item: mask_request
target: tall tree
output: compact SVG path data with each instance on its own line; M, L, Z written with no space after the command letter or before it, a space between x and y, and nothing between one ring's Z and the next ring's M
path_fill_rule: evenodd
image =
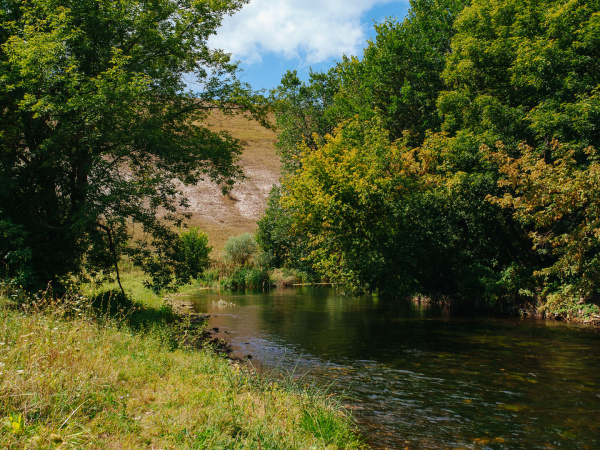
M507 145L515 145L521 142L551 153L553 139L581 150L590 146L600 146L600 132L597 125L600 120L600 60L599 56L600 2L584 0L504 0L482 1L474 0L469 8L464 10L456 24L457 32L452 42L452 50L443 77L450 88L440 96L439 104L444 123L442 128L451 133L474 132L493 145L496 140L501 140Z
M290 174L299 168L300 150L303 144L316 151L318 144L322 143L325 135L332 132L336 124L336 118L333 114L332 107L335 96L339 89L339 78L334 68L327 73L310 72L309 82L302 82L299 78L296 71L289 71L283 76L279 86L271 92L271 99L274 105L276 113L276 123L279 130L277 148L282 162L284 174Z
M93 270L109 268L123 251L131 253L144 267L176 257L175 234L164 219L176 220L176 207L187 203L179 194L180 182L188 184L207 176L227 189L242 174L235 161L242 148L228 133L214 133L201 124L212 110L219 109L228 113L240 112L260 118L262 112L249 88L235 79L236 67L223 52L209 48L206 41L215 32L223 17L237 11L246 0L209 1L205 0L1 0L0 5L0 234L0 276L36 286L79 272L84 261ZM149 247L128 242L130 224L137 223L152 237Z
M336 100L337 109L345 111L346 120L357 113L365 120L371 120L376 113L381 115L392 140L402 137L405 132L410 132L409 142L417 146L424 138L427 131L438 131L441 123L436 104L438 95L445 85L441 76L450 50L451 40L455 32L453 25L459 13L471 1L467 0L411 0L407 17L401 22L390 18L375 26L376 38L368 42L361 59L347 57L338 66L342 86Z

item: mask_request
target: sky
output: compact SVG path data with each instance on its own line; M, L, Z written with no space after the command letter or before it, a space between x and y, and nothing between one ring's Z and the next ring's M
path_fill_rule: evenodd
M210 40L210 45L232 54L233 59L240 62L241 73L240 78L256 89L271 89L276 87L287 70L297 70L301 79L307 80L310 67L315 71L326 71L345 55L361 56L368 39L375 36L373 23L382 21L387 17L394 17L402 20L407 14L408 0L252 0L243 9L232 16L224 19L222 26Z

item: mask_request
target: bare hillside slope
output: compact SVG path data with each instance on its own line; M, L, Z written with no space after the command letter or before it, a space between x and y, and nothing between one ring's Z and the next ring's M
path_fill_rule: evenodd
M209 121L212 130L217 131L226 130L243 142L244 150L240 162L247 179L235 186L229 195L223 196L218 186L208 181L201 182L195 186L184 188L184 193L190 201L190 211L193 215L190 224L201 227L209 236L210 243L214 248L214 256L217 256L228 238L246 232L256 231L258 221L266 208L267 197L271 187L279 181L280 173L280 161L275 151L276 133L261 127L258 123L249 121L240 117L230 117L219 114L213 114Z

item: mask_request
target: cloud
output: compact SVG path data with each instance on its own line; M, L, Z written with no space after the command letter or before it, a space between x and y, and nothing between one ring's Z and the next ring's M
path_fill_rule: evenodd
M241 60L246 63L260 62L264 53L271 53L286 59L300 59L310 64L322 62L332 58L338 58L345 54L357 54L364 45L366 38L366 27L371 24L364 24L361 20L364 14L375 6L399 0L252 0L243 9L231 17L225 18L222 26L210 42L212 46L233 54L234 59Z

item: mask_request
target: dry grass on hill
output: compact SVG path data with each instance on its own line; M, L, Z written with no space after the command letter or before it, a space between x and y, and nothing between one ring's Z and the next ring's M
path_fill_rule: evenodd
M220 113L214 113L208 121L211 129L215 131L227 130L245 146L240 162L247 179L235 186L229 195L223 196L218 186L208 180L183 189L184 193L190 201L191 225L198 226L209 235L210 243L214 248L213 257L217 257L228 238L246 232L256 231L258 221L266 208L266 200L271 187L279 181L280 173L280 161L275 151L276 133L261 126L257 123L238 116L226 116Z

